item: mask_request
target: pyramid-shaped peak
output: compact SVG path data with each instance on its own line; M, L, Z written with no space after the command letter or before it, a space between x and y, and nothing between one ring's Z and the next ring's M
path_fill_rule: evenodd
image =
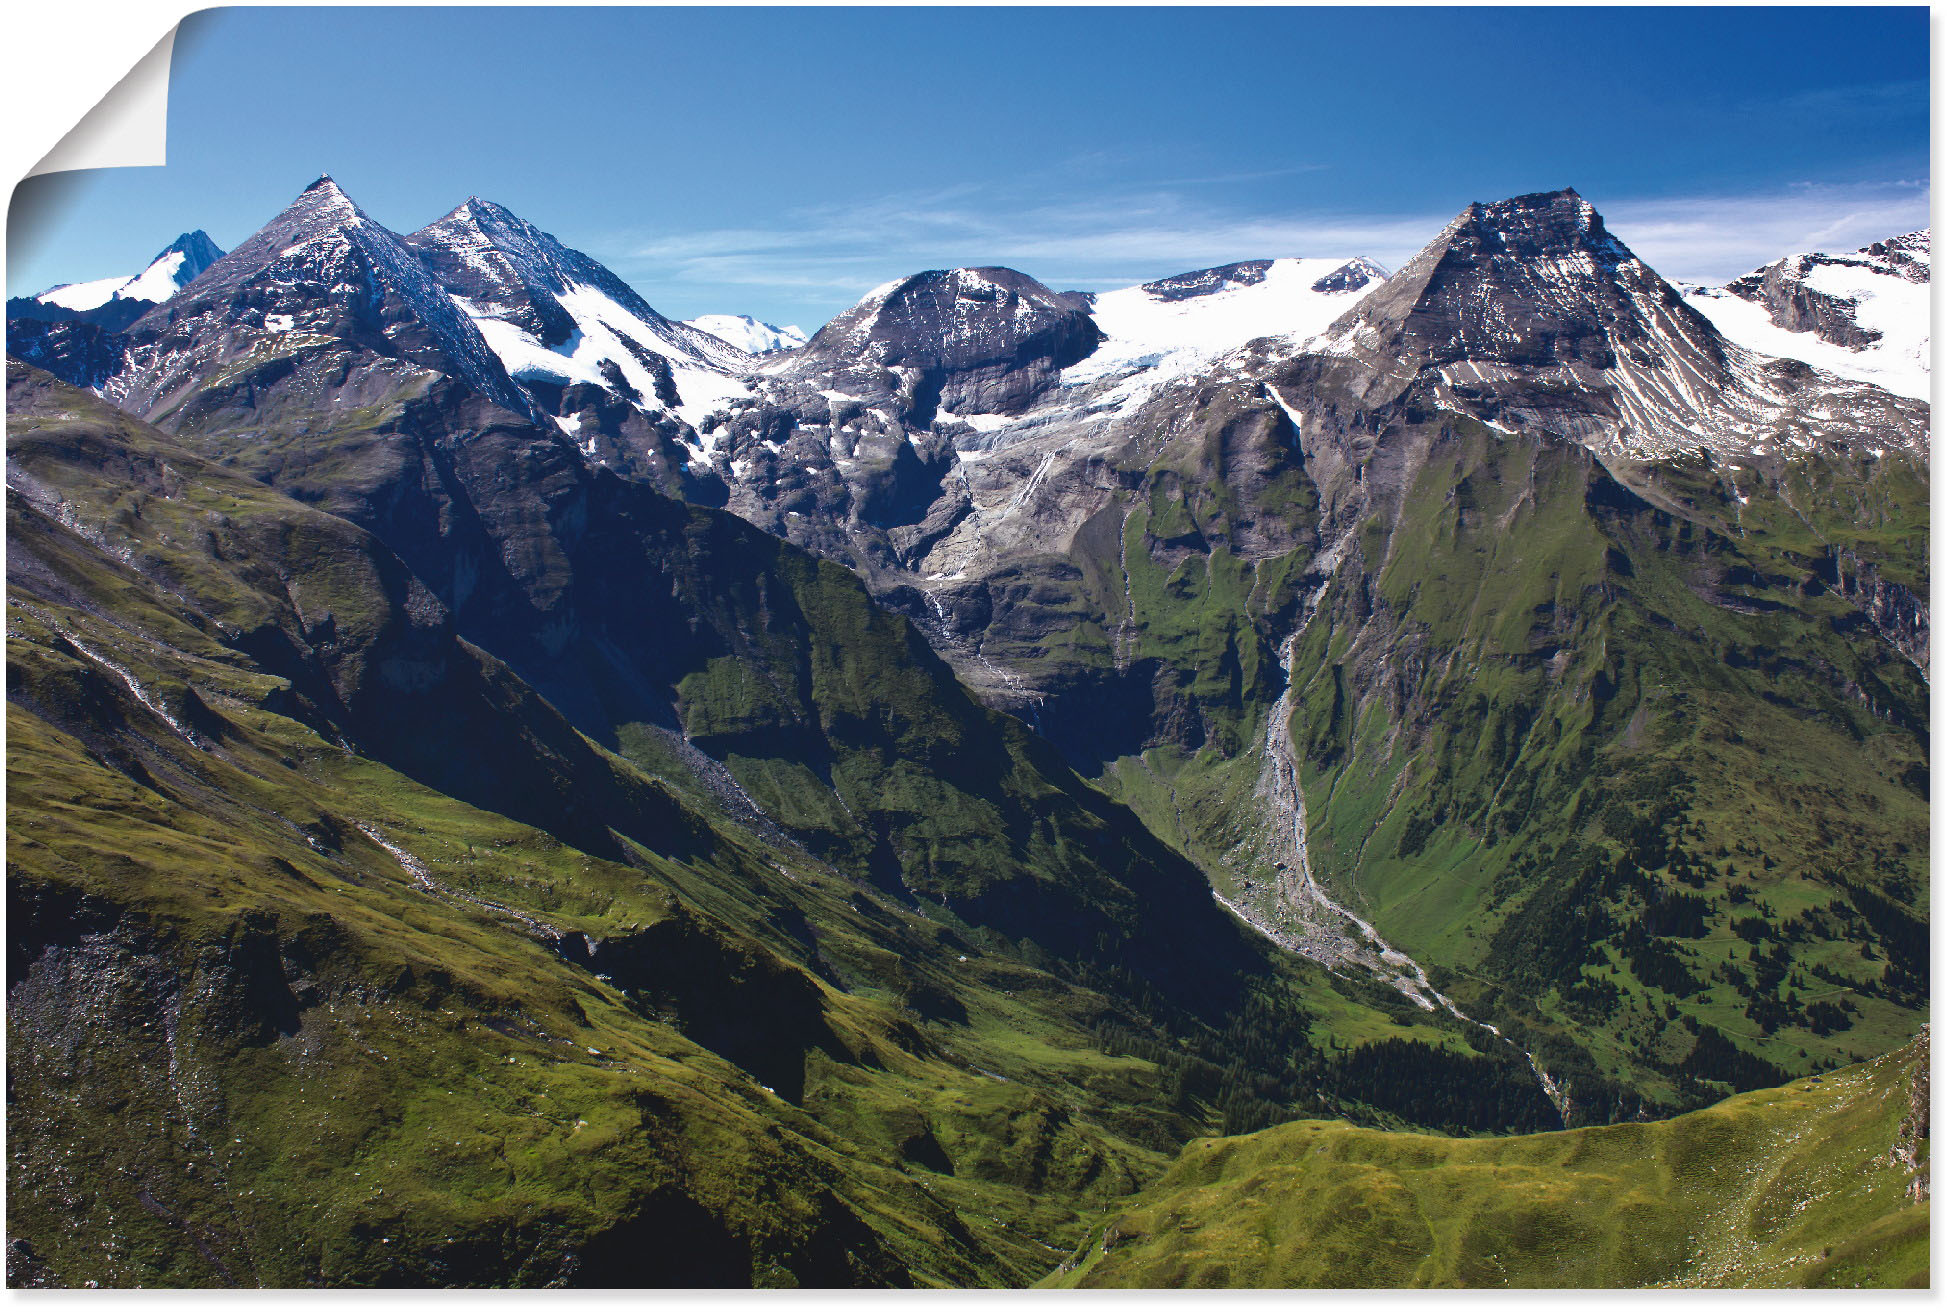
M219 258L223 252L203 230L200 229L181 234L158 253L158 257L174 252L179 252L194 257L202 255L209 255L211 259Z
M547 265L565 265L583 258L500 203L472 195L448 213L408 236L407 241L419 246L492 248L511 258L537 261Z
M166 266L166 275L171 281L170 292L192 280L221 259L225 253L204 231L199 229L178 236L154 256L144 275L138 275L137 281L143 281L161 265ZM160 295L148 299L163 299Z
M473 195L445 215L406 237L405 242L447 292L466 300L472 314L513 325L552 348L601 319L649 352L725 369L744 363L739 354L704 332L667 321L628 284L593 258L569 247L496 202ZM564 298L582 307L571 310Z
M323 175L303 190L290 208L304 206L315 209L332 208L345 208L358 213L358 208L345 191L328 175Z
M310 184L267 226L266 230L292 226L306 228L319 226L338 227L369 222L366 215L338 185L327 175Z
M1665 283L1608 232L1598 211L1571 188L1470 205L1396 275L1331 328L1328 339L1392 361L1388 373L1450 363L1523 367L1570 365L1601 369L1611 367L1621 353L1701 354L1699 373L1717 368L1714 334Z
M469 224L476 226L483 224L514 222L524 222L503 205L473 194L433 223L427 225L422 231L449 225Z

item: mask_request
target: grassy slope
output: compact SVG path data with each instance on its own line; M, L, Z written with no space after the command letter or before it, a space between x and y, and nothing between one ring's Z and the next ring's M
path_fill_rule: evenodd
M282 572L282 597L247 587L231 544L315 525L347 549L358 532L215 470L77 396L72 410L22 431L15 473L50 485L64 474L62 430L86 452L137 449L183 477L118 521L98 503L120 484L82 477L63 490L70 519L106 524L107 553L10 495L12 562L25 573L10 594L10 936L13 1226L49 1279L111 1283L505 1282L1014 1283L1045 1270L1079 1199L1131 1189L1190 1122L1140 1111L1158 1102L1154 1064L1098 1051L1090 1030L1109 1002L1012 959L983 952L792 848L766 848L687 798L677 831L616 839L617 861L453 799L328 740L283 679L237 648L237 632L294 625L299 602L360 552L253 553L240 567ZM388 610L360 584L333 599L339 642L352 650L358 603ZM583 934L619 954L585 963L568 950ZM410 854L433 883L422 882L361 826ZM626 779L632 768L582 742L581 753ZM212 496L223 504L221 533L201 538Z
M1358 1287L1926 1286L1929 1206L1909 1193L1916 1171L1893 1153L1903 1143L1925 1170L1927 1139L1912 1135L1913 1083L1921 1077L1918 1107L1925 1114L1925 1040L1873 1061L1780 1088L1747 1093L1671 1120L1509 1138L1459 1139L1388 1133L1317 1121L1296 1122L1240 1138L1193 1142L1164 1177L1091 1233L1080 1261L1048 1282L1063 1287L1303 1286Z
M1065 963L1071 977L1197 1032L1193 1097L1233 1104L1243 1083L1270 1116L1373 1102L1354 1076L1325 1089L1309 1067L1321 1047L1322 1014L1301 998L1322 973L1284 959L1216 909L1195 866L1159 840L1127 809L1105 802L1038 738L972 701L909 625L874 607L855 576L817 562L731 516L679 505L631 481L590 469L560 436L511 423L439 385L399 415L359 434L332 429L305 443L271 443L228 422L186 425L179 437L369 528L454 608L455 626L554 703L583 733L627 755L646 750L656 727L679 729L693 744L723 761L739 785L814 855L975 938L994 933L1035 964ZM1223 549L1207 569L1193 550L1162 576L1131 583L1143 614L1142 664L1168 665L1168 650L1186 651L1180 700L1232 751L1256 735L1276 665L1265 661L1257 608L1280 614L1291 606L1297 559L1251 568ZM1244 508L1221 477L1289 444L1261 415L1230 426L1198 454L1172 453L1152 509L1166 521L1158 534L1137 526L1133 542L1155 542L1167 555L1187 515L1190 538L1265 537L1279 507L1303 508L1310 483L1287 468L1261 480L1257 504ZM1392 1024L1382 1007L1348 995L1335 980L1321 994L1322 1008L1354 1030ZM1514 1127L1468 1086L1443 1124ZM1109 562L1089 561L1090 575L1111 585L1125 571L1111 532ZM1504 1084L1510 1073L1478 1071L1454 1084ZM660 771L652 748L636 764Z
M791 845L743 830L671 748L656 779L570 730L516 678L454 635L442 611L368 534L208 463L90 397L61 389L15 409L9 499L11 1173L17 1281L132 1283L1022 1283L1048 1270L1093 1208L1136 1187L1248 1090L1286 1098L1318 995L1331 1015L1384 1019L1297 966L1268 977L1280 1031L1243 1019L1184 1048L1125 994L1088 988L1068 962L1042 966L942 907L916 908ZM441 791L532 766L534 825ZM1029 799L1046 788L1017 729L1002 740ZM1358 1090L1337 1090L1306 1105L1359 1108Z
M1759 535L1739 541L1636 500L1579 452L1542 448L1464 425L1421 469L1397 524L1366 553L1364 578L1391 609L1382 658L1394 686L1347 703L1337 688L1380 650L1347 606L1362 577L1342 578L1300 656L1300 738L1309 748L1314 857L1405 948L1445 969L1435 980L1469 1004L1572 1034L1593 1053L1595 1071L1577 1071L1586 1090L1605 1077L1659 1099L1695 1100L1685 1075L1743 1087L1763 1079L1687 1063L1692 1036L1706 1026L1786 1072L1883 1051L1910 1029L1924 1001L1911 983L1925 972L1910 940L1926 916L1924 683L1898 653L1859 630L1857 613Z
M1600 1119L1644 1105L1682 1106L1889 1048L1924 1014L1914 942L1926 917L1924 681L1847 600L1825 587L1830 553L1848 553L1924 596L1925 476L1906 459L1832 455L1742 470L1677 463L1607 472L1584 451L1539 443L1412 407L1411 398L1370 422L1409 455L1397 505L1367 514L1298 651L1296 737L1306 754L1313 857L1322 875L1471 1010L1511 1026L1579 1089L1584 1113ZM1155 740L1104 762L1100 781L1236 897L1248 879L1263 714L1282 687L1269 647L1293 626L1311 549L1299 544L1240 569L1234 548L1269 521L1297 534L1314 517L1318 494L1292 470L1257 483L1250 500L1227 486L1219 457L1249 425L1216 404L1155 457L1118 533L1084 533L1076 607L1132 617L1119 647L1126 667L1157 688ZM1074 687L1112 686L1105 653L1078 642L1058 649ZM1278 439L1256 434L1260 468Z

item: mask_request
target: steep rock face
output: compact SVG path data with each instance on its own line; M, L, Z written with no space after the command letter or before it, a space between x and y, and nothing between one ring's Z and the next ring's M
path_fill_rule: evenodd
M1821 575L1844 596L1858 605L1875 629L1924 672L1930 665L1930 602L1923 583L1920 588L1887 579L1882 562L1862 559L1854 550L1842 547L1832 550Z
M7 355L44 369L75 386L97 390L124 368L129 341L124 335L111 332L94 323L10 316L7 327Z
M1668 284L1608 232L1596 210L1570 189L1468 207L1418 256L1321 339L1321 352L1355 363L1351 385L1365 402L1384 403L1425 372L1438 371L1443 402L1491 423L1557 435L1621 458L1660 458L1702 447L1727 456L1760 453L1783 441L1803 447L1822 439L1925 446L1918 409L1889 396L1757 356L1727 341ZM1843 409L1843 421L1818 428L1815 417Z
M517 378L564 385L577 381L608 382L642 405L674 407L682 403L672 367L732 375L749 365L748 356L705 332L664 318L608 269L498 205L475 197L405 239L444 287L491 338L497 352ZM606 335L614 340L570 341Z
M898 377L898 391L919 426L926 425L937 408L972 414L1019 414L1055 386L1062 369L1086 357L1101 339L1080 297L1052 292L1034 279L1010 269L968 268L920 273L882 288L820 329L791 365L794 376L826 375L838 384L855 379L876 383L885 372Z
M495 353L536 414L547 415L590 461L642 479L700 504L722 504L722 481L703 460L690 422L745 389L739 378L752 362L745 353L700 330L665 319L615 274L500 206L476 197L404 240Z
M1791 332L1810 332L1837 345L1859 349L1883 340L1883 330L1859 322L1857 302L1817 286L1822 270L1858 269L1919 285L1930 282L1930 230L1920 230L1864 247L1851 257L1820 254L1792 255L1726 285L1725 291L1763 306L1775 324Z

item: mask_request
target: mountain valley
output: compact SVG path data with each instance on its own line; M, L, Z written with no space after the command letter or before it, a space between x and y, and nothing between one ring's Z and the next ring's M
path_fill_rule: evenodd
M1924 1283L1925 1044L1929 981L1929 233L1775 262L1719 289L1667 283L1567 189L1469 206L1395 273L1357 255L1246 260L1106 292L1058 291L1012 268L931 269L889 281L810 335L730 314L672 320L600 263L478 196L411 234L393 233L323 177L230 253L190 233L141 275L8 304L10 1281L17 1285L988 1285ZM1749 1191L1681 1202L1739 1208L1738 1262L1682 1226L1575 1266L1568 1236L1657 1204L1628 1190L1747 1152L1777 1181L1874 1164L1863 1193L1786 1224ZM1250 1244L1229 1233L1248 1193L1268 1220ZM1497 1211L1452 1189L1527 1191Z

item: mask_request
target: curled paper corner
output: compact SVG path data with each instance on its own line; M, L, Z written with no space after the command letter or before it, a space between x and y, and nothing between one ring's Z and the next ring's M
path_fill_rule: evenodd
M27 174L26 178L66 171L122 167L159 166L166 164L169 80L172 56L180 24L171 27L154 46Z

